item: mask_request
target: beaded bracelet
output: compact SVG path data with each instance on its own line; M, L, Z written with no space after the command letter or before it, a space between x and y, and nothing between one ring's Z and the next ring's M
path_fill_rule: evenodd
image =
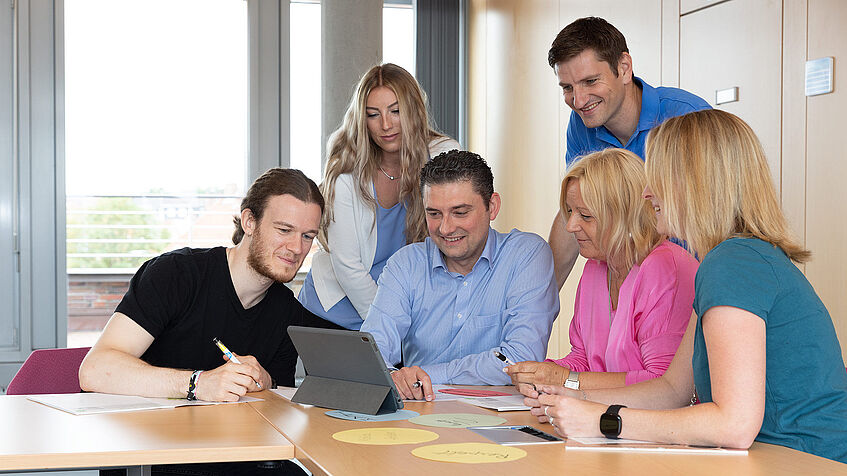
M200 374L204 371L200 370L195 370L190 377L187 394L187 400L193 401L196 400L196 394L195 396L196 386L196 382Z

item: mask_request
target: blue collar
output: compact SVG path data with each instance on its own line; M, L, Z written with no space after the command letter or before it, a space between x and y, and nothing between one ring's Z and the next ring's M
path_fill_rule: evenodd
M633 76L633 81L636 86L640 87L642 93L640 114L636 130L629 139L627 144L621 144L615 136L604 126L597 127L597 137L605 142L617 147L618 146L625 148L635 139L639 132L650 130L659 124L659 100L657 90L636 76Z
M483 261L490 269L498 247L498 237L496 232L489 226L489 231L485 246L478 260L473 267L472 272ZM432 239L427 237L427 247L431 257L431 269L434 270L441 268L450 273L447 267L442 254Z
M637 127L637 131L649 131L661 123L659 116L660 112L658 91L638 77L633 76L633 81L641 87L642 94L640 115Z

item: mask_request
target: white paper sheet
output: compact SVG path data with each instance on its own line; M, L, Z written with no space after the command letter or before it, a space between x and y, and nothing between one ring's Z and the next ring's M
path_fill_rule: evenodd
M508 411L519 411L530 410L530 408L523 403L524 399L524 395L512 395L508 396L488 397L461 397L459 401L484 408L493 409L499 412Z
M191 401L184 399L150 398L135 396L98 393L75 393L71 394L55 394L33 395L27 397L29 400L49 406L56 409L77 415L145 410L168 408L174 408L179 406L212 405L224 403L242 403L263 400L259 398L247 396L242 397L236 402L221 402Z
M647 441L623 439L610 439L603 437L568 437L567 442L574 442L588 446L566 445L566 450L607 451L640 452L679 453L710 454L732 454L745 455L749 452L745 449L694 446L659 443Z

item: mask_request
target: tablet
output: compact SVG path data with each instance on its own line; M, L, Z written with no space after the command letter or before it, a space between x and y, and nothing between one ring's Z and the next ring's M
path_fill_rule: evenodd
M308 374L291 400L296 403L304 403L329 408L372 414L390 413L402 408L403 403L373 338L368 332L289 326L288 332Z

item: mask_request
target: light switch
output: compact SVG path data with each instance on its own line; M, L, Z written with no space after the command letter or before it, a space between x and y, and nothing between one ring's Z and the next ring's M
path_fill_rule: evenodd
M717 90L715 94L715 104L718 105L738 101L738 87L733 87L727 89Z

